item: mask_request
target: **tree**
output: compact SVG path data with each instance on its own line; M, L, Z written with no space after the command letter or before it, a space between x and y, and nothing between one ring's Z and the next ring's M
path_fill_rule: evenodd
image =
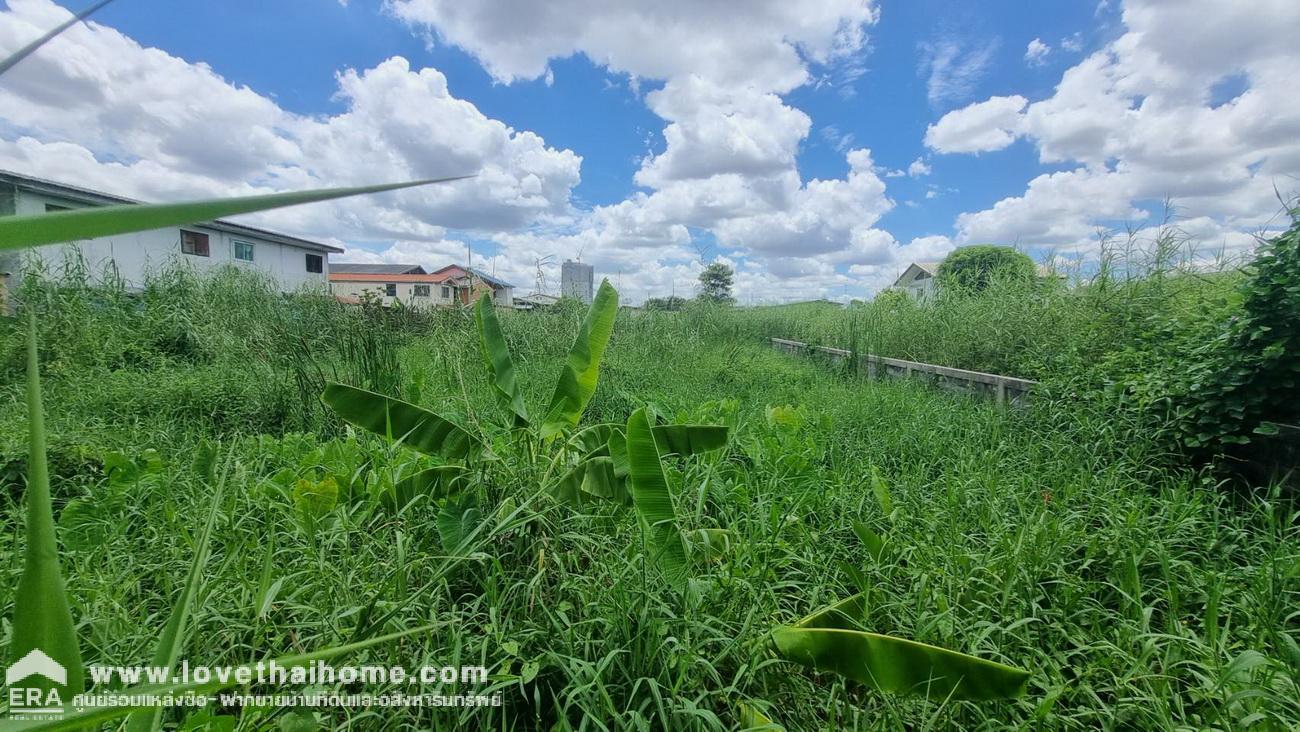
M731 293L733 284L734 272L731 267L719 262L714 262L705 267L699 275L700 290L698 296L699 300L723 304L730 304L735 301Z
M686 305L686 299L678 296L672 296L664 298L649 298L642 304L645 310L678 311Z
M978 292L984 290L994 281L1014 281L1029 282L1034 278L1036 270L1033 261L1026 255L1010 247L991 245L973 245L957 249L948 255L941 264L936 275L938 284L943 287Z

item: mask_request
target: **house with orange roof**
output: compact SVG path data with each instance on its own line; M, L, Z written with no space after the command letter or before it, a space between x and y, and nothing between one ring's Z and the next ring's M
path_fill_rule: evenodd
M408 307L423 308L472 305L481 293L488 293L496 305L508 307L513 304L513 285L473 268L449 265L431 273L419 265L347 263L330 263L329 284L331 293L343 302L357 302L363 299L374 299L388 306L399 302Z

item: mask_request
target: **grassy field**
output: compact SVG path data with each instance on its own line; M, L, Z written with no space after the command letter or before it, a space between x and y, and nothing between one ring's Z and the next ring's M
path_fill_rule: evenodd
M484 373L472 314L417 315L341 308L325 300L283 299L251 279L192 281L172 272L137 299L85 287L31 289L27 297L39 307L55 508L70 600L87 663L145 663L183 583L209 510L218 499L211 549L182 656L195 663L232 664L432 624L433 630L363 652L366 662L486 665L501 708L294 712L226 709L188 720L186 729L347 727L358 729L738 729L742 701L791 729L1294 729L1300 722L1299 544L1294 507L1271 489L1221 491L1212 474L1171 461L1164 446L1121 414L1046 397L1015 412L908 383L867 382L765 347L745 311L620 312L583 423L619 422L649 403L670 422L727 424L733 429L726 449L664 463L681 529L728 528L729 546L716 561L693 562L685 588L676 592L659 573L635 514L608 502L569 506L547 493L545 460L507 459L483 464L472 501L420 497L399 509L375 498L394 474L429 459L340 422L317 399L325 380L337 379L392 393L457 419L502 455L520 455ZM1010 701L970 702L883 694L779 659L768 647L771 629L858 592L865 593L865 627L1029 669L1028 694ZM0 608L9 619L22 562L22 476L25 465L20 323L4 325L3 466ZM534 413L544 407L583 311L565 307L550 313L501 314L527 404ZM338 485L338 505L320 512L302 500L300 483ZM450 508L471 530L449 544L444 524ZM216 469L195 464L205 445L216 445ZM887 500L871 484L875 474L887 485Z

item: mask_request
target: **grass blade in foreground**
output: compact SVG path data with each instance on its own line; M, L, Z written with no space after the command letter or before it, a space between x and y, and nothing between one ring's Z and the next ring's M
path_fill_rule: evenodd
M227 473L223 471L214 488L210 511L200 537L180 596L164 629L151 662L152 666L174 669L184 643L186 630L201 583L203 570L210 555L211 538L221 504ZM151 710L141 710L133 713L126 727L127 732L150 732L160 727L163 709L159 707Z
M640 407L628 419L626 439L629 469L634 504L650 535L650 550L655 561L671 584L678 587L684 586L687 578L687 564L685 544L678 526L672 499L645 409Z
M864 630L863 623L866 611L864 593L858 593L838 602L809 614L795 623L793 627L808 628L835 628L847 630Z
M773 640L779 655L785 659L817 670L834 672L884 692L922 695L935 700L988 700L1014 697L1023 695L1029 676L1027 671L957 652L913 641L872 633L834 628L782 627L773 631Z
M85 19L106 5L113 0L100 0L100 1L82 10L66 21L20 49L0 62L0 74L4 74L12 67L75 24Z
M618 294L607 280L603 280L590 308L582 322L561 372L541 431L542 437L550 437L578 424L582 413L596 388L600 363L612 332L618 308Z
M461 427L430 411L401 400L343 384L329 383L321 397L340 417L352 424L382 436L401 441L403 445L424 453L458 461L466 459L478 446L477 440Z
M13 721L0 719L0 727L6 732L56 731L94 729L96 725L122 717L138 709L150 709L152 705L93 707L78 710L66 704L63 713L58 719ZM205 694L247 684L243 679L256 679L256 665L251 663L223 670L230 673L214 673L211 681L128 687L115 692L137 698L150 696L182 695L189 692ZM273 659L275 665L288 669L306 666L316 661L329 659L435 629L437 623L309 653ZM271 660L261 662L269 666Z
M515 427L523 427L529 425L529 420L523 394L520 388L510 353L490 296L484 293L479 299L475 308L475 316L483 359L493 391L503 406L513 414L513 419Z
M27 341L27 395L29 446L26 497L26 546L24 568L15 592L12 640L9 649L10 667L37 649L62 665L66 671L66 684L59 685L37 675L23 682L47 692L56 687L63 702L84 690L84 675L78 642L60 568L50 493L34 311L29 310Z
M0 217L0 250L15 249L54 243L59 243L188 224L289 206L457 180L467 176L358 187L333 188L242 197L159 204L126 204L29 215Z

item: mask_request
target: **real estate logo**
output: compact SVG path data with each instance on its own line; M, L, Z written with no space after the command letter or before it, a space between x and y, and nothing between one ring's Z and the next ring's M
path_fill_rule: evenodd
M5 671L5 685L8 690L8 699L11 715L32 715L61 714L63 710L58 688L67 685L67 673L65 667L38 648L34 648ZM42 677L57 686L48 689L32 685L33 677Z

